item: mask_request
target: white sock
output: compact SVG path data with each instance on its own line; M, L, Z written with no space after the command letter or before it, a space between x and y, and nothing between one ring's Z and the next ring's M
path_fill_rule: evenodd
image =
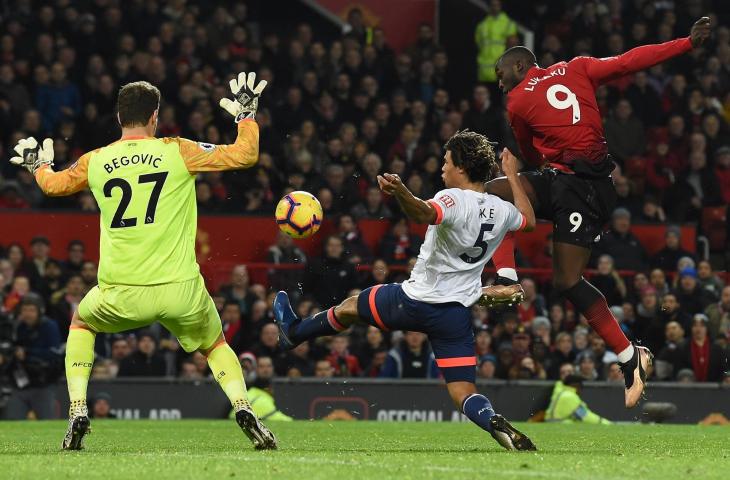
M634 347L631 343L627 348L622 351L618 353L618 359L620 363L625 363L631 360L634 354Z
M515 269L513 268L501 268L497 270L497 275L507 278L516 282L518 281L518 277Z

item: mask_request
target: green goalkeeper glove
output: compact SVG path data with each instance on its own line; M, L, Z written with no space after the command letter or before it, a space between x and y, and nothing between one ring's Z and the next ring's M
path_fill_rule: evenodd
M19 156L13 157L9 160L12 163L27 169L30 173L34 174L40 168L45 165L53 165L54 154L53 149L53 140L50 138L46 138L41 146L34 137L30 137L20 140L14 149Z
M219 103L222 108L232 115L237 123L244 119L250 118L254 118L258 107L258 100L268 81L262 80L255 86L256 74L252 72L250 73L240 72L237 78L232 79L229 83L230 89L236 99L222 98Z

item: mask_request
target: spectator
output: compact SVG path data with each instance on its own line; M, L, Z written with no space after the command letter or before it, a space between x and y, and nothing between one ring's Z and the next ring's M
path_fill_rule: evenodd
M439 372L433 354L428 346L426 342L426 335L419 332L407 331L404 335L403 340L399 346L392 348L388 354L385 364L381 373L381 377L398 378L439 378Z
M60 335L63 340L67 338L72 318L84 296L84 284L80 275L76 274L70 276L67 281L64 289L57 292L51 297L49 311L49 315L54 319L57 324Z
M698 218L703 207L708 206L722 205L722 196L719 183L714 173L707 165L706 157L704 152L692 152L689 156L689 165L680 176L681 180L669 191L670 197L677 200L672 202L673 206L670 216L680 221L686 221L693 218Z
M324 257L314 257L307 267L305 274L305 280L303 284L304 293L312 295L320 305L330 305L340 303L345 297L348 291L357 286L357 276L353 265L347 261L344 255L344 247L342 239L337 236L329 236L324 243Z
M492 338L490 333L486 325L484 325L478 329L475 337L476 355L478 357L482 357L492 353Z
M703 382L719 382L723 380L724 373L728 368L728 354L718 345L714 344L708 334L708 318L700 313L693 316L691 330L691 337L686 340L680 348L681 368L691 369L694 373L696 381Z
M374 360L376 353L385 350L387 353L388 343L382 331L374 326L369 326L366 331L365 338L365 342L361 345L356 354L359 363L364 369L367 375Z
M113 419L117 418L115 413L111 410L111 395L105 392L99 392L93 396L93 402L90 409L90 417L96 419Z
M463 121L464 127L488 137L491 141L502 142L501 134L504 121L501 113L491 101L491 95L489 89L483 85L478 85L473 88L472 101L469 110L465 113Z
M520 282L524 291L524 299L517 307L517 311L520 321L523 325L530 324L536 316L542 316L546 315L545 305L545 301L542 295L538 293L534 280L530 278L525 278Z
M611 229L607 234L603 236L595 249L596 253L609 254L615 261L615 268L619 270L642 270L646 268L647 262L647 256L645 251L639 240L630 232L631 224L631 215L629 211L624 208L619 208L613 211Z
M715 300L720 297L720 293L724 286L724 282L713 272L711 263L707 260L702 260L698 262L697 267L698 281L702 289L710 294Z
M62 370L62 361L59 349L61 341L56 324L42 315L42 304L40 298L34 295L28 295L20 302L18 314L14 357L9 368L15 381L14 390L5 409L6 418L18 420L26 418L31 410L37 419L55 419L55 383Z
M671 321L666 324L665 331L665 342L663 348L659 350L655 360L655 375L660 380L668 380L674 378L675 374L679 372L681 361L680 349L685 339L685 332L680 323L676 321Z
M345 252L344 253L350 260L354 264L366 263L370 261L371 257L370 250L363 240L359 229L352 216L348 214L344 214L339 217L338 222L338 232L344 243Z
M393 214L389 207L384 203L381 191L377 186L371 186L366 189L365 200L358 203L351 209L351 216L358 220L363 219L391 219Z
M527 380L536 379L542 379L546 378L546 374L541 364L537 362L530 356L525 356L520 360L519 364L513 366L509 374L509 379L523 379Z
M138 338L137 350L131 353L120 361L118 377L139 377L143 376L154 377L160 377L166 375L166 364L164 359L157 351L157 345L154 336L148 331L141 333Z
M223 306L220 312L220 317L224 336L227 342L232 343L241 329L242 325L240 307L239 302L230 301L226 301ZM242 345L234 344L242 350L251 344L244 341L243 340ZM239 351L237 347L233 350Z
M258 358L265 356L275 359L279 357L281 350L278 344L278 329L276 325L272 323L266 323L262 328L260 334L259 341L251 348L251 352Z
M186 380L191 380L198 381L203 379L202 374L198 370L194 362L190 360L186 360L181 363L180 369L180 373L179 378Z
M721 190L722 202L726 205L730 204L730 146L722 146L715 153L715 167L714 172Z
M697 272L694 268L689 267L679 272L679 283L676 293L677 299L681 305L682 311L690 315L702 312L714 301L713 295L702 288L698 281Z
M45 274L46 265L50 257L50 242L46 236L36 236L31 241L31 250L32 256L28 264L28 268L30 276L31 286L34 290L38 291L42 289L43 283L43 278Z
M79 115L81 111L81 98L77 87L72 83L68 82L66 69L62 63L58 62L52 65L50 71L50 83L46 85L42 85L38 87L36 95L36 104L43 118L43 127L45 132L53 132L58 124L63 119L72 119Z
M646 143L643 125L639 119L633 115L633 110L629 101L624 99L618 102L611 117L605 121L605 134L609 152L623 165L630 157L643 154Z
M713 303L706 308L704 312L708 319L708 329L710 336L714 338L730 336L730 286L726 286L722 289L719 302Z
M669 292L669 286L666 280L666 276L663 270L658 268L656 268L651 270L649 277L650 284L656 291L658 295L662 296Z
M651 259L651 264L652 268L658 268L664 271L675 271L679 258L686 257L694 258L694 255L682 248L680 243L681 237L681 233L679 227L675 226L668 226L665 235L665 246L654 255Z
M596 380L600 379L596 366L595 360L591 351L585 351L578 355L577 360L577 374L586 380Z
M83 265L85 256L85 246L83 242L79 240L71 240L67 247L67 259L62 263L65 275L75 274L79 274Z
M289 266L300 265L306 265L307 261L307 256L299 247L295 245L292 238L282 232L278 232L275 244L269 247L267 254L267 261L272 264ZM275 291L280 290L284 290L295 296L298 292L303 279L303 270L295 269L270 269L268 275L270 288Z
M597 363L597 369L599 372L599 378L605 378L608 369L608 365L618 361L617 355L613 352L607 350L605 341L600 337L596 335L593 335L590 340L590 350L594 359Z
M89 261L85 261L82 266L81 273L82 279L84 280L86 292L98 284L97 275L97 266L95 262Z
M418 256L422 240L415 235L409 232L409 221L405 218L400 218L393 221L390 231L384 236L381 245L381 253L385 261L390 264L406 264L410 258Z
M331 378L334 373L334 369L329 361L325 359L320 359L315 364L315 377L322 378Z
M495 379L497 360L494 355L486 355L479 358L479 362L477 374L478 378L489 379Z
M619 364L617 361L614 361L609 364L607 368L606 381L611 383L620 384L624 384L624 376Z
M563 380L559 380L554 387L551 396L550 404L546 413L545 420L554 422L558 421L567 423L582 422L589 424L598 424L607 425L612 422L596 414L589 410L586 403L581 399L579 395L582 388L584 377L571 374L566 376Z
M508 42L515 41L517 34L517 25L502 9L502 2L498 0L490 0L489 9L486 16L476 27L475 38L478 50L477 60L478 80L495 85L497 81L495 70L496 62L508 46Z
M359 376L362 372L359 362L356 356L351 354L348 349L349 347L349 337L346 333L332 337L330 353L327 358L334 368L335 376L346 377Z
M312 376L314 372L314 366L309 357L310 353L310 347L308 342L303 342L292 350L286 353L284 357L280 359L277 366L279 371L283 375L290 377Z
M573 349L573 342L570 334L566 332L562 332L557 335L555 342L555 348L550 357L550 367L547 373L549 379L557 379L559 375L559 371L562 365L567 363L572 365L575 360L575 353Z
M609 306L622 304L627 294L625 283L614 268L614 263L613 258L609 255L601 255L598 260L597 269L597 274L591 277L591 283L604 295Z
M269 357L258 357L256 377L248 389L247 395L248 400L256 415L261 419L265 419L268 421L292 421L292 418L286 415L278 409L275 403L273 384L272 386L273 370L272 359ZM231 415L235 414L232 410Z
M220 294L224 296L227 301L238 302L242 315L246 315L250 312L252 304L256 299L255 295L250 290L250 280L247 267L244 265L236 265L231 272L230 284L222 286L219 290Z

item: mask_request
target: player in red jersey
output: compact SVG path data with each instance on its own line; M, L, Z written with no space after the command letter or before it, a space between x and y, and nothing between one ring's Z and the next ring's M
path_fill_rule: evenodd
M544 68L538 66L533 52L521 46L511 48L502 55L495 68L500 87L507 95L507 109L510 122L525 162L541 169L519 176L539 219L553 220L553 284L555 291L570 301L618 356L625 379L625 404L627 408L635 406L644 390L647 368L651 363L652 355L646 348L632 345L620 328L601 293L581 276L590 258L591 247L600 237L603 227L615 205L616 195L610 175L614 166L608 154L602 122L595 96L596 89L602 84L650 67L702 45L711 35L710 19L704 16L694 24L688 37L660 44L637 47L619 56L608 58L579 57ZM500 277L516 282L517 276L514 267L514 239L506 238L492 257ZM498 178L487 183L487 192L512 202L511 190L505 178Z

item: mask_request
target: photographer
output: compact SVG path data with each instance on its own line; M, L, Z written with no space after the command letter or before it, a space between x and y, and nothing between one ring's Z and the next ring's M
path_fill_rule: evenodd
M17 322L15 348L8 367L11 383L15 388L6 408L5 416L9 419L26 419L31 409L37 419L50 419L55 417L54 407L55 401L55 382L60 374L62 361L59 349L61 341L57 325L43 315L41 299L37 295L30 294L25 296L16 310L16 324Z

